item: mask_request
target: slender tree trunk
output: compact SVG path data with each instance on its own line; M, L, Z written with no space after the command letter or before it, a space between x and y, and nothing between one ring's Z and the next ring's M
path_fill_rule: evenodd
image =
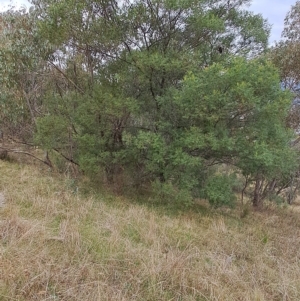
M248 176L245 176L245 184L241 192L241 202L243 206L244 204L244 197L245 191L248 185L248 180L249 180Z
M114 170L113 166L106 166L105 169L107 182L110 184L112 184L114 181Z
M274 178L269 185L269 193L275 193L276 182L277 182L276 178Z
M260 192L261 192L262 182L263 182L259 175L257 177L254 190L253 202L253 206L257 209L263 208L262 207L263 199Z

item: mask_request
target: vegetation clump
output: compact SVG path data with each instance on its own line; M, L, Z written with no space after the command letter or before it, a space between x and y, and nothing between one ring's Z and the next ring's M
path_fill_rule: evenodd
M292 94L281 89L279 73L267 55L270 26L260 15L256 15L244 9L249 0L219 1L162 0L110 1L64 1L34 0L30 11L9 11L2 13L2 44L0 48L1 123L6 135L23 144L37 146L47 151L45 163L52 167L51 157L60 156L76 169L93 178L103 178L113 185L117 182L132 186L154 185L158 181L162 189L172 187L179 195L186 195L186 203L206 195L214 205L230 205L231 189L225 182L226 173L219 175L223 165L230 166L244 178L244 189L251 197L254 206L261 207L265 198L279 194L292 183L298 168L298 155L296 149L291 147L293 133L288 122ZM220 188L225 189L222 197Z

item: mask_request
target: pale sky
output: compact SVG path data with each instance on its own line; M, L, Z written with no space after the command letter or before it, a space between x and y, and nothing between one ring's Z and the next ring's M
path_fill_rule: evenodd
M271 35L269 41L272 45L275 40L279 41L284 25L284 19L293 4L294 5L297 1L295 0L252 0L252 4L249 9L250 10L256 13L260 13L266 19L268 19L268 23L272 25Z
M287 13L290 9L292 5L296 4L296 0L252 0L252 3L249 9L254 12L262 14L264 18L268 19L269 23L272 25L272 29L270 38L269 43L273 44L275 40L279 40L280 39L284 24L284 19ZM7 9L11 3L19 8L22 5L29 7L29 3L25 0L12 0L14 1L6 0L0 0L0 11Z

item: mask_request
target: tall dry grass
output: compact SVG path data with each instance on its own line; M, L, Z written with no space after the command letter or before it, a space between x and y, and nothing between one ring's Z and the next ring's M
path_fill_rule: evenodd
M118 197L110 204L104 196L84 197L72 192L69 180L58 175L54 176L33 166L25 166L0 161L0 191L5 197L5 204L0 209L0 300L75 300L81 301L104 300L158 300L218 300L222 301L247 300L251 301L276 300L300 300L300 219L296 211L289 209L271 209L264 212L251 213L241 220L233 211L228 215L209 211L205 214L186 212L173 216L139 205Z

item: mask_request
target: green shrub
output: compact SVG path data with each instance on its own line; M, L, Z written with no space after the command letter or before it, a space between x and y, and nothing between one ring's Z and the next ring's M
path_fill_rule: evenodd
M232 176L224 175L220 174L216 174L207 178L205 185L203 189L203 197L206 198L213 207L219 207L223 206L234 207L236 198L233 191L234 177Z
M166 203L187 207L191 205L193 201L193 199L191 195L191 192L186 189L179 189L169 182L161 183L161 182L157 180L152 183L152 187L154 196L156 201L162 202L168 204Z

